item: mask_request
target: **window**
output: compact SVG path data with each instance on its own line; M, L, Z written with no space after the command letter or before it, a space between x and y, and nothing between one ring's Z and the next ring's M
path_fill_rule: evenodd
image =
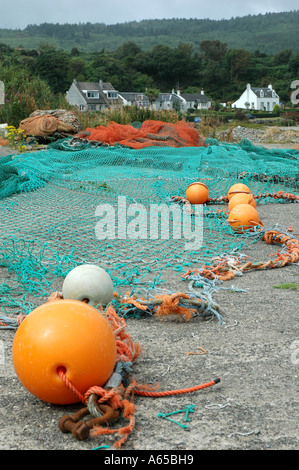
M90 98L99 98L99 92L97 91L87 91L87 97Z
M117 92L108 92L107 95L109 99L117 99Z

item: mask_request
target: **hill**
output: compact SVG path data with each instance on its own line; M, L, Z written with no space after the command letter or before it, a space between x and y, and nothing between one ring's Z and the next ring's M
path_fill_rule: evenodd
M21 46L27 49L36 49L42 44L52 45L59 49L71 51L74 47L83 52L92 52L101 50L114 51L122 44L128 41L134 42L144 51L149 50L159 43L174 47L181 43L189 43L197 47L203 40L219 40L227 44L229 48L241 48L252 52L257 51L271 55L276 54L282 50L290 49L295 53L299 53L299 10L289 12L260 14L221 20L199 19L177 19L147 20L107 25L103 23L61 24L44 23L39 25L29 25L23 29L0 29L0 43L15 47Z

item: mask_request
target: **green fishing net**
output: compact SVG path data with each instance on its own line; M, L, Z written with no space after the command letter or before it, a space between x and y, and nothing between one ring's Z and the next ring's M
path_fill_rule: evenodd
M79 264L90 263L103 267L110 274L116 290L151 289L166 287L168 276L180 276L189 269L209 264L214 257L240 252L245 245L256 242L260 233L235 234L228 223L226 208L221 198L227 195L230 185L240 182L247 184L254 195L265 195L258 200L262 204L274 202L287 203L286 199L273 199L271 195L281 191L298 195L299 174L297 150L270 150L255 146L245 140L238 144L222 143L209 138L202 147L149 147L138 150L118 145L110 146L93 143L78 139L67 138L51 144L44 150L15 155L0 160L0 214L1 220L0 257L0 297L2 322L9 326L9 320L16 313L28 314L34 306L34 300L47 297L55 290L61 289L63 279L69 271ZM197 217L186 214L183 204L178 203L173 197L185 197L187 186L194 181L201 181L208 186L211 203L203 206ZM190 243L195 233L203 234L197 244ZM184 213L189 224L187 231L183 223Z

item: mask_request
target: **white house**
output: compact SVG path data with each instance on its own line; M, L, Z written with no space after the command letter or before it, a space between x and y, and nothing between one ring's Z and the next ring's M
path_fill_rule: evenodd
M130 92L119 92L118 94L120 99L122 100L124 106L132 106L145 107L149 107L149 100L148 96L142 93Z
M154 105L155 109L158 110L162 109L166 110L175 109L179 109L184 112L191 108L194 109L208 109L211 105L211 100L205 95L203 89L201 93L193 94L187 94L181 93L179 89L176 94L174 90L172 90L172 93L160 93Z
M155 102L151 104L147 95L140 92L120 92L114 89L111 83L104 83L101 79L97 82L78 82L75 78L72 84L66 94L66 99L70 105L75 105L82 111L90 110L93 111L100 111L106 108L113 107L128 106L135 105L139 107L149 107L156 110L168 110L173 109L185 112L189 109L209 109L211 105L211 100L205 95L203 89L201 93L187 94L181 93L179 89L176 93L173 89L171 93L160 93Z
M266 88L251 87L248 83L246 89L237 101L232 104L232 108L247 109L267 111L272 111L275 105L279 105L279 97L273 88L271 84Z
M182 108L184 101L182 97L177 93L175 93L173 89L171 93L159 93L159 94L153 106L153 107L156 111L163 110L168 110L177 108L180 109Z
M66 98L69 104L77 106L82 111L88 110L95 111L100 111L108 107L119 105L120 101L118 95L118 93L110 83L104 83L101 79L97 82L79 82L75 79L66 94Z
M184 110L191 109L209 109L211 106L211 99L206 96L204 92L204 90L202 90L200 94L189 94L183 93L179 95L185 100L185 103Z

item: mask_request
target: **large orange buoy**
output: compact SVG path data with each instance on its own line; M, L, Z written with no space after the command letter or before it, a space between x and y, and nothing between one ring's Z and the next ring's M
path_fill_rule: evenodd
M239 204L232 209L229 215L228 220L229 223L232 228L239 233L243 233L247 230L251 230L255 227L262 224L257 210L249 204Z
M249 204L256 208L256 202L252 194L244 193L236 193L230 200L228 206L229 211L231 211L236 205L241 204Z
M193 182L187 187L186 194L186 199L192 204L204 204L207 202L209 195L209 191L207 187L204 183L200 182Z
M19 380L28 391L41 400L54 404L71 404L80 401L78 397L67 386L59 374L60 369L78 392L83 395L91 386L103 386L107 381L113 372L116 360L116 341L113 331L105 317L93 307L80 301L63 299L46 303L33 310L22 322L16 332L13 343L12 354L14 368Z
M250 194L251 192L250 188L246 185L242 183L238 183L231 186L228 191L228 199L230 200L235 194L240 193Z

